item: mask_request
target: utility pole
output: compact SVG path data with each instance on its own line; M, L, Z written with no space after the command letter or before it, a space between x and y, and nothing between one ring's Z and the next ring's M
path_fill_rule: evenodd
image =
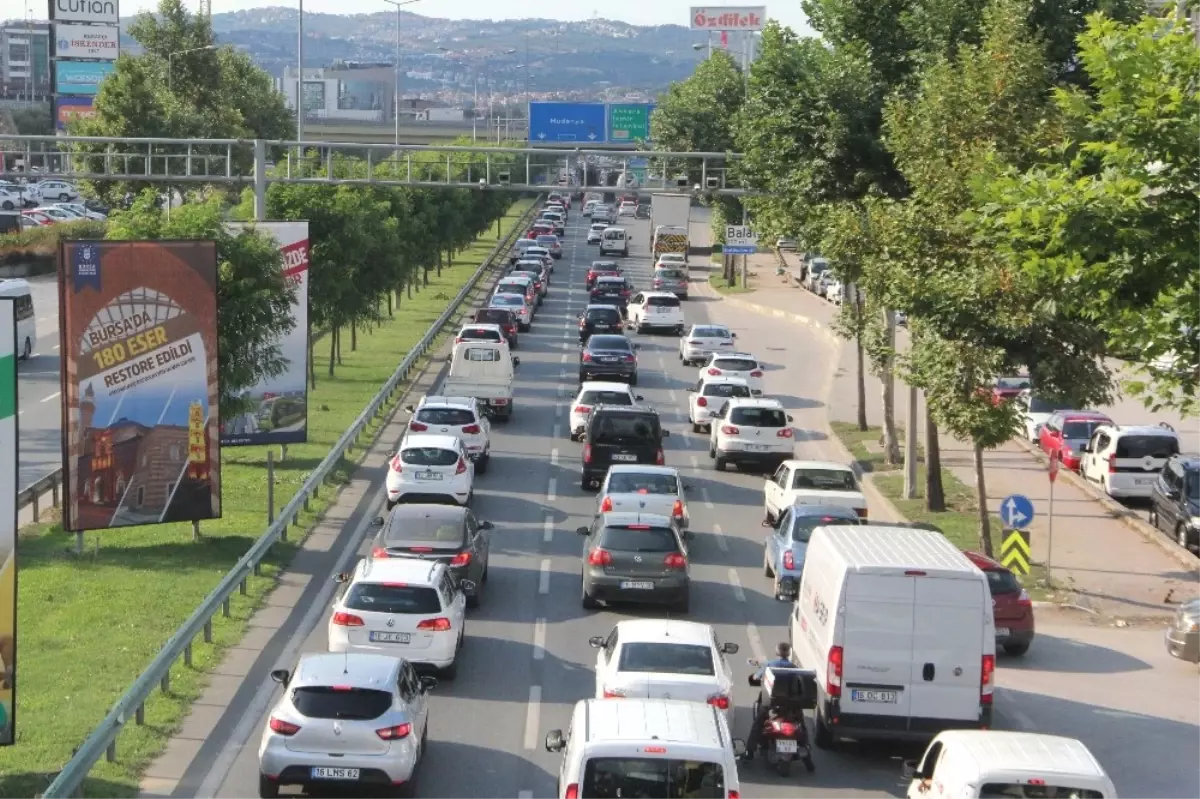
M915 499L917 495L917 435L919 390L914 386L910 386L909 391L905 437L904 462L904 484L903 491L905 499Z
M304 11L303 0L298 0L299 4L298 33L298 52L297 63L298 71L297 75L296 104L297 119L296 126L296 137L298 142L302 142L304 137L303 130L304 130L305 112L303 100L303 86L304 80L303 71L304 49L303 16ZM299 149L300 158L303 158L304 150L302 144Z

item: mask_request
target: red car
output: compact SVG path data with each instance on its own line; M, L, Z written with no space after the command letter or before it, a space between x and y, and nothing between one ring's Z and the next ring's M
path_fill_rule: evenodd
M1021 391L1032 388L1030 378L1026 376L1007 376L997 378L992 389L992 399L994 405L998 405L1003 401L1013 399L1019 395Z
M1023 655L1029 649L1035 633L1035 626L1032 602L1013 572L994 560L980 553L965 551L967 558L987 576L992 596L996 633L996 644L1004 649L1009 655L1018 656Z
M1112 420L1104 414L1097 411L1083 410L1064 410L1053 413L1041 428L1039 435L1039 448L1050 457L1058 455L1064 467L1074 471L1079 471L1083 447L1087 444L1096 428L1100 426L1113 424Z
M21 211L22 216L34 221L40 226L52 226L56 224L58 220L44 213L34 210Z
M554 235L555 232L553 226L548 224L537 223L530 228L526 235L526 238L535 240L542 235Z
M585 286L586 290L590 292L594 286L598 278L603 277L621 277L622 273L620 269L615 266L601 266L593 265L589 270L586 276Z

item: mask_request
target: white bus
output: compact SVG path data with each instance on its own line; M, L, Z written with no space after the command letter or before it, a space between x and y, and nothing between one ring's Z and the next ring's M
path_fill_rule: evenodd
M20 359L28 359L32 354L34 344L37 340L35 316L32 298L29 283L23 279L0 279L0 298L14 298L17 333L16 343Z

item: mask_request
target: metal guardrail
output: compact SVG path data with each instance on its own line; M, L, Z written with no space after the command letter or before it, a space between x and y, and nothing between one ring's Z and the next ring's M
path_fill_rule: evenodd
M116 738L131 717L140 725L144 720L144 703L156 686L169 690L170 670L181 657L190 666L193 641L202 634L206 643L212 642L212 619L219 610L226 616L230 615L229 600L236 590L246 594L247 578L260 573L260 564L277 540L286 540L287 533L344 455L354 447L361 432L387 408L391 407L393 396L432 347L448 321L452 318L486 272L493 267L499 255L510 248L538 207L536 201L508 234L494 249L403 360L389 379L280 512L277 518L189 617L164 644L160 652L81 745L41 796L48 798L75 796L93 765L104 755L111 761L116 759Z

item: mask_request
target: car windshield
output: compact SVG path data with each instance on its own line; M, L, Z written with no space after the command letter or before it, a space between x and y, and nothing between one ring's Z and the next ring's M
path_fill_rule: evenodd
M492 323L504 325L512 325L512 319L511 312L502 310L483 310L476 314L476 322Z
M642 474L627 472L617 472L609 474L608 487L608 493L626 493L672 495L679 495L677 478L672 475L664 474Z
M672 296L668 297L664 296L652 296L647 299L646 305L650 307L667 307L680 308L680 300L676 297Z
M583 391L578 401L581 404L592 406L603 404L629 406L633 404L633 399L628 393L620 391L596 390Z
M632 344L625 336L601 335L595 336L588 340L588 349L593 351L602 350L611 351L632 352Z
M1188 471L1185 475L1185 493L1187 497L1195 501L1200 501L1200 472L1194 471Z
M843 470L811 468L801 468L794 472L792 480L792 488L810 490L851 491L859 491L858 486L853 473L847 470Z
M1116 458L1142 459L1148 457L1159 459L1165 459L1179 453L1179 442L1175 436L1159 435L1123 435L1117 439Z
M819 516L801 515L795 514L793 518L790 530L791 540L796 543L807 543L810 539L812 533L816 528L826 526L838 526L859 525L859 520L837 516Z
M703 396L728 397L750 397L751 393L749 387L744 385L725 383L705 383L703 390Z
M640 526L635 528L623 526L613 526L604 528L599 543L603 548L616 551L654 553L678 552L678 545L675 537L671 530L661 527Z
M496 305L519 307L524 304L523 300L519 297L509 295L509 296L502 295L493 297L492 303Z
M987 577L991 595L1017 594L1022 590L1022 586L1013 573L1007 570L989 569L983 571Z
M720 358L713 361L712 366L723 371L748 372L758 368L757 362L751 359L739 358Z
M730 331L725 328L719 327L698 327L692 329L691 337L696 338L712 338L727 339L731 338Z
M459 408L422 408L418 412L416 417L418 421L434 425L444 425L461 426L475 423L474 413L470 410Z
M1030 399L1028 408L1029 412L1047 414L1064 409L1069 406L1063 403L1045 399L1033 395Z
M619 292L625 290L625 283L623 279L602 279L596 282L594 291L603 292Z
M1070 440L1089 440L1096 428L1108 422L1101 420L1075 420L1065 422L1063 426L1063 438Z
M368 583L355 583L350 587L342 604L349 610L390 614L410 614L431 615L441 612L441 604L437 591L431 587L394 584Z
M677 796L692 799L718 799L726 796L722 768L718 763L654 758L606 758L589 758L584 774L580 795L586 799L605 799L621 797L635 797L647 799L672 799Z
M378 718L391 708L393 698L391 692L371 689L337 687L329 686L304 686L295 689L292 693L292 704L299 713L307 718L350 720L368 720Z
M596 422L592 436L593 443L604 444L618 444L622 443L637 444L657 444L661 437L657 416L646 413L637 414L631 413L613 413L602 415Z
M1094 790L1056 785L1013 783L986 783L980 789L978 796L982 799L1106 799L1102 793Z
M401 453L401 459L404 464L416 466L450 466L456 464L459 457L457 453L446 449L431 447L412 447L404 449Z
M586 313L586 319L594 323L597 322L603 323L616 324L620 322L620 312L614 309L589 309Z
M786 427L788 423L785 412L776 408L742 407L733 409L730 415L729 422L734 425L743 425L751 427L780 428Z
M704 645L645 642L635 642L622 644L618 670L624 672L684 674L702 676L715 676L715 670L711 648Z

